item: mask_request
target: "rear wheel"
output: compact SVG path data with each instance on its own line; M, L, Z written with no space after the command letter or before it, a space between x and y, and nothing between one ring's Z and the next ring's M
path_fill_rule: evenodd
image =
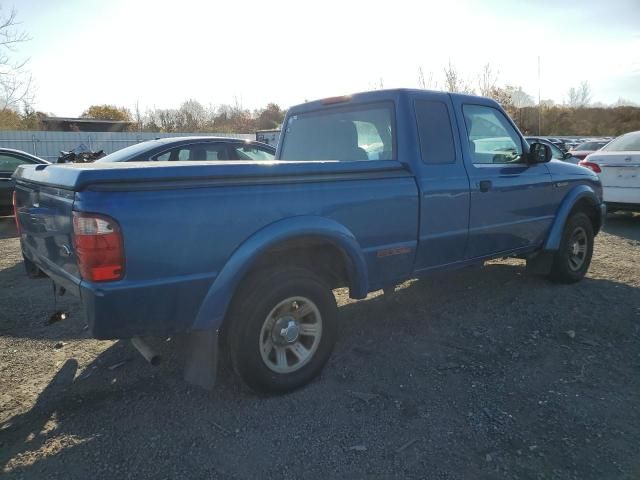
M311 271L296 267L285 267L257 273L244 283L234 301L231 312L228 342L234 369L247 385L256 391L270 393L283 393L303 386L319 374L331 354L337 335L337 306L331 289Z
M555 281L563 283L573 283L582 279L586 274L590 265L593 252L593 245L594 241L593 226L589 217L581 211L571 216L566 223L560 247L554 257L550 274L550 278Z

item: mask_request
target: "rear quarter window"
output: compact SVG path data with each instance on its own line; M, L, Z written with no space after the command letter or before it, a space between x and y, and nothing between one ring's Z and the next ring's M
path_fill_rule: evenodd
M427 100L417 100L415 103L416 117L422 161L427 164L445 164L455 162L455 153L454 142L450 118L447 106L444 102Z

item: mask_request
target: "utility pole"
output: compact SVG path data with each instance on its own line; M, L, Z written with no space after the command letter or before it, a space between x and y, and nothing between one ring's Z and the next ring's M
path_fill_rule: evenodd
M542 112L541 99L541 77L540 60L540 56L538 56L538 111L538 135L541 135L541 126L542 122L541 117Z

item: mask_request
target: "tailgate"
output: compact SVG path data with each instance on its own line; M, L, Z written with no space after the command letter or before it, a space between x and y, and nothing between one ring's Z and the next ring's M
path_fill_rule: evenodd
M77 293L80 280L77 265L73 254L72 223L72 210L74 199L74 191L47 186L32 182L18 180L16 184L16 213L20 228L21 245L24 256L33 262L57 283L72 292Z

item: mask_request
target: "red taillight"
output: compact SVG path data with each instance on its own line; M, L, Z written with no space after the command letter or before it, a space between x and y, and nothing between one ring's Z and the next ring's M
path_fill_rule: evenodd
M96 282L112 281L121 279L124 274L124 251L122 237L119 227L113 219L101 215L73 212L74 245L80 274L84 279Z
M20 238L21 235L21 230L19 220L17 204L16 196L16 192L14 189L12 196L12 202L14 214L15 221L16 225L17 233Z
M595 163L584 160L583 160L578 163L578 165L591 169L593 172L597 173L601 173L602 171L599 165Z

